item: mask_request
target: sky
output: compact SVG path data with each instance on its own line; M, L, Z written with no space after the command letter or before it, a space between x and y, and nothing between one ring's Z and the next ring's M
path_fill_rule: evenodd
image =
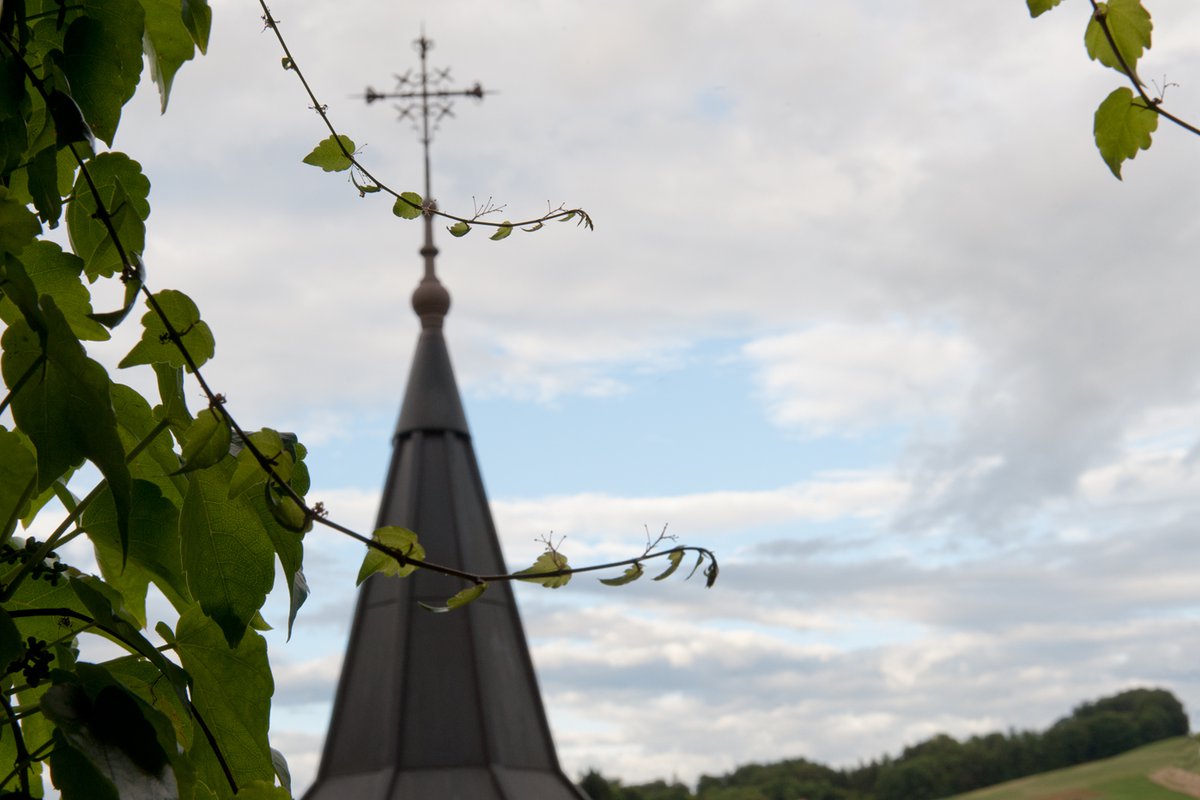
M955 736L1047 726L1080 702L1136 686L1163 686L1200 712L1200 540L1199 194L1200 140L1165 126L1116 181L1092 145L1092 111L1121 79L1087 58L1081 42L1090 4L1072 0L1034 21L1020 0L572 2L280 2L272 7L300 67L370 169L396 188L421 191L419 141L391 107L353 97L418 65L412 42L423 30L435 43L430 62L498 93L457 105L434 139L434 194L442 208L464 213L492 198L514 220L563 203L588 209L595 231L557 224L492 243L479 230L459 240L439 231L439 273L454 299L445 330L509 567L528 565L551 530L574 564L635 554L660 528L718 553L723 570L715 588L678 580L610 588L582 575L561 591L522 585L517 594L562 764L572 777L592 767L629 782L719 774L740 764L803 756L841 767L884 755L943 730ZM116 143L141 162L153 184L146 259L151 287L188 292L215 333L218 354L205 373L244 426L294 430L309 447L314 490L336 519L370 530L418 326L407 300L420 275L420 225L392 217L389 203L300 161L326 134L253 3L216 0L210 54L180 71L166 116L148 84L125 115ZM360 547L329 532L308 535L306 571L313 592L290 642L272 633L273 744L287 755L300 792L314 776L352 609ZM1200 7L1189 0L1147 0L1157 27L1141 75L1169 85L1166 107L1200 118ZM100 358L113 365L138 335L130 327ZM287 600L274 598L267 617L283 626Z

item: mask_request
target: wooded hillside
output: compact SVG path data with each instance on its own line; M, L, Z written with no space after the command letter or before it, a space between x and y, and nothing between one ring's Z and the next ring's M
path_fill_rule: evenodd
M962 742L944 733L904 749L897 757L888 756L848 769L835 769L800 758L764 765L750 764L722 776L700 776L695 793L682 784L661 782L622 787L621 782L590 771L579 785L594 800L848 800L934 800L1013 779L1112 756L1149 743L1189 732L1188 716L1179 700L1168 690L1142 688L1082 704L1043 732L1013 731L974 736Z

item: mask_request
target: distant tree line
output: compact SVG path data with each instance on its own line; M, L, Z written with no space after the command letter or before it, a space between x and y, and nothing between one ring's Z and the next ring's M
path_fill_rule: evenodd
M750 764L718 777L700 776L696 792L676 781L626 786L593 770L584 775L579 787L593 800L935 800L1006 781L1112 756L1143 745L1189 733L1189 720L1181 703L1171 692L1160 689L1134 689L1079 706L1044 732L1014 731L973 736L963 742L943 733L905 749L900 755L838 770L800 758L764 765Z

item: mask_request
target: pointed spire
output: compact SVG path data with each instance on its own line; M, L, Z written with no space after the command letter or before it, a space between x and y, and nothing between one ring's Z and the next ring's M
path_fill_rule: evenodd
M559 766L511 585L502 582L491 585L480 599L449 614L431 614L420 603L441 604L464 587L462 581L420 570L404 579L375 575L365 582L360 591L317 779L304 800L585 800ZM478 574L507 573L443 333L451 297L437 277L431 215L426 215L423 247L424 275L411 300L422 327L393 441L393 452L376 525L397 525L417 532L429 560ZM427 199L428 195L429 92L425 60L430 42L418 39L422 60L422 92ZM368 89L368 102L383 96ZM482 96L478 87L469 96Z

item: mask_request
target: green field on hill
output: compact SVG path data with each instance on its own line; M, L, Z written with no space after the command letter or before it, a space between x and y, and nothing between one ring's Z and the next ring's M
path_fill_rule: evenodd
M1176 768L1196 773L1200 787L1200 743L1194 737L1176 737L1139 748L1115 757L1029 777L955 796L952 800L1181 800L1198 796L1170 790L1152 781L1149 776L1163 769Z

